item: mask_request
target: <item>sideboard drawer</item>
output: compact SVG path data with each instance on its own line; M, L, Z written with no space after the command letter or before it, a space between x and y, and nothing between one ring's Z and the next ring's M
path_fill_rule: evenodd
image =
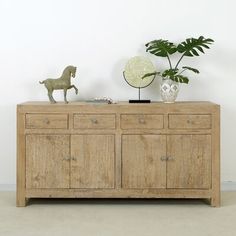
M124 129L163 129L164 125L163 115L155 114L125 114L121 115L121 128Z
M68 115L66 114L26 114L26 118L25 125L26 123L26 128L31 129L67 129L68 127Z
M174 129L210 129L211 127L211 115L205 114L198 115L194 114L172 114L174 115L169 115L169 128Z
M116 125L116 118L114 114L74 114L74 128L77 129L115 129Z

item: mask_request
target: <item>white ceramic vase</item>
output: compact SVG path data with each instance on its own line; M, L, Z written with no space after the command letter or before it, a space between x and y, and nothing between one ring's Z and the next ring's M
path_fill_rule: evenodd
M174 103L177 97L179 90L179 83L176 82L170 79L162 79L162 81L160 85L160 89L161 97L164 103Z

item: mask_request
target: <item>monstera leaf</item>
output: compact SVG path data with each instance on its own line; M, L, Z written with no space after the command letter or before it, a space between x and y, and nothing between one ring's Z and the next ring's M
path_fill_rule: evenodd
M188 84L189 80L188 77L187 77L179 74L175 76L173 80L180 83L184 83Z
M167 69L169 70L165 70L162 74L162 76L165 80L165 78L168 78L176 82L183 83L188 83L189 81L188 77L184 76L180 74L179 73L178 75L179 71L178 69Z
M211 48L209 47L215 40L201 36L198 38L188 38L176 46L175 44L170 42L167 40L160 39L152 41L146 44L146 51L157 56L164 57L168 59L169 64L169 68L161 73L159 72L153 72L145 75L141 78L143 79L150 76L156 75L160 75L164 79L170 79L176 82L183 83L189 83L189 78L181 74L187 70L188 70L198 74L200 72L196 69L188 66L183 66L181 71L178 68L179 64L185 56L191 57L195 56L199 56L200 53L204 53L204 50ZM181 54L181 55L175 66L173 68L170 55L171 55L177 52Z
M185 70L189 70L195 73L199 74L200 73L199 70L196 69L191 67L185 66L181 67Z
M179 53L183 53L185 57L186 56L192 57L195 56L199 56L199 52L204 53L204 48L208 49L211 47L207 46L211 44L215 41L209 38L206 39L202 36L198 37L200 38L189 38L182 42L177 46L177 50Z
M164 71L163 70L162 77L164 78L168 77L169 78L173 80L174 80L174 78L177 74L179 70L177 69L168 69Z
M147 47L146 51L157 56L164 57L168 57L168 55L170 55L176 52L177 51L177 47L172 43L167 40L158 39L160 40L155 40L150 42L145 45Z

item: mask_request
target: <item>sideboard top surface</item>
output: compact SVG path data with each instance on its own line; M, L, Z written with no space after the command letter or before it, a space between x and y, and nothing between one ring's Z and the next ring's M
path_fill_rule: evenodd
M60 106L90 106L88 105L93 106L210 106L214 105L218 106L218 104L208 101L183 101L172 103L166 103L154 101L150 103L129 103L126 101L118 101L117 103L111 104L104 103L100 102L90 102L82 101L74 102L70 102L67 104L66 104L63 102L59 102L55 104L51 104L50 102L44 101L29 101L22 103L18 104L20 107L21 105L28 106L49 106L53 107Z
M67 104L60 102L54 104L50 104L50 102L42 101L31 101L23 103L17 105L17 110L22 113L33 112L83 112L81 113L91 112L100 113L98 112L113 113L137 113L135 112L142 113L183 113L187 112L196 113L211 113L219 110L220 106L214 103L206 101L189 101L179 102L167 104L162 102L140 103L129 103L124 101L120 101L114 104L80 101L82 102L71 102Z

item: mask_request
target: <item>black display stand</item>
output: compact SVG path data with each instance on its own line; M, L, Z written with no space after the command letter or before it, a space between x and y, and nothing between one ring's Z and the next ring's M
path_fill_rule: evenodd
M138 88L139 92L139 99L137 100L129 100L129 103L151 103L151 100L142 100L140 99L141 95L140 97L140 92L141 88Z
M151 103L151 100L129 100L129 103Z

